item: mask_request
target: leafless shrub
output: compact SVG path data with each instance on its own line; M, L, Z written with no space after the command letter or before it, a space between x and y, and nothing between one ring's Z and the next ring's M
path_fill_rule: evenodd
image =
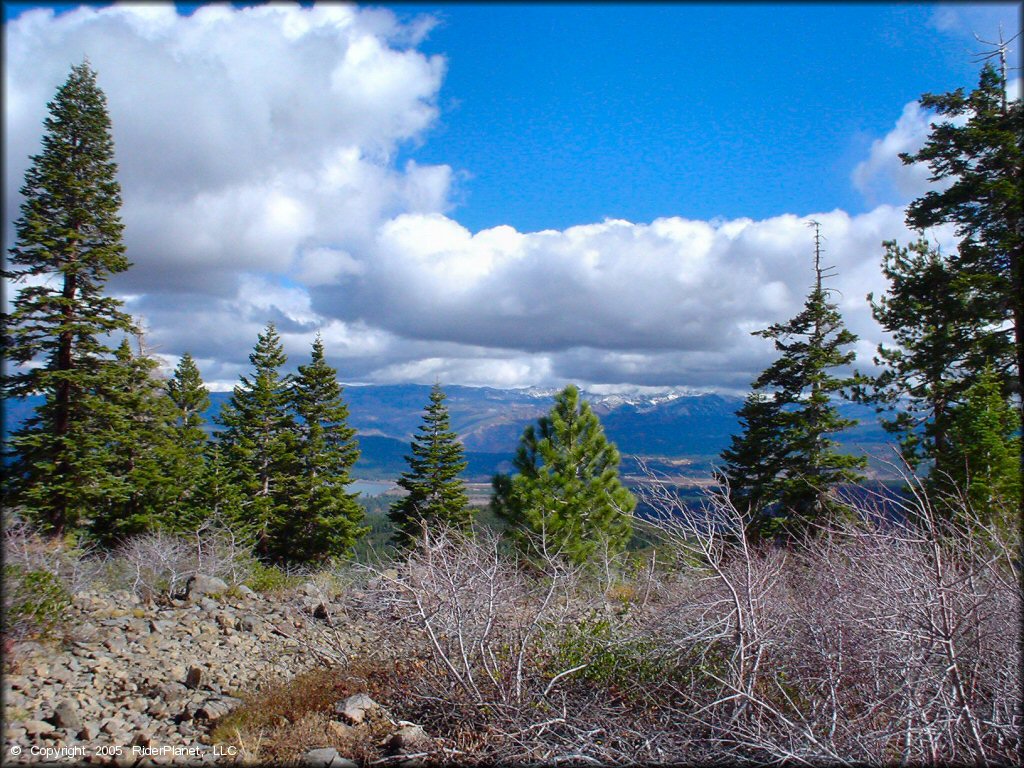
M677 601L651 618L663 627L662 642L673 644L693 672L677 690L686 705L676 710L681 720L695 724L720 758L760 761L908 763L971 762L981 764L1015 762L1021 759L1020 614L1019 559L1002 536L964 508L950 522L938 516L920 485L885 515L860 515L861 521L821 528L811 543L796 548L752 547L743 534L743 517L723 495L711 496L701 510L689 510L665 485L650 484L647 501L661 512L654 521L666 542L696 565L678 584Z
M28 524L16 518L5 520L3 535L3 558L5 565L17 566L25 571L41 571L51 574L71 593L77 592L93 582L102 569L103 555L96 547L81 547L65 539L57 539L40 535Z
M224 579L229 586L242 583L251 573L255 565L250 542L240 537L228 527L213 520L206 522L190 535L156 531L132 537L120 545L114 552L107 567L107 580L117 586L128 588L145 599L179 594L193 575L200 573Z
M673 735L665 711L658 712L634 697L632 671L644 671L649 685L656 674L643 666L652 650L641 645L619 613L606 611L606 589L610 567L588 577L546 546L542 535L536 542L530 562L504 552L498 537L484 532L474 539L451 529L427 529L419 546L395 569L377 571L383 624L390 626L404 660L394 690L407 709L403 715L451 736L447 748L459 750L459 761L571 763L608 763L632 759L665 760L672 754L669 742L678 740L679 732Z

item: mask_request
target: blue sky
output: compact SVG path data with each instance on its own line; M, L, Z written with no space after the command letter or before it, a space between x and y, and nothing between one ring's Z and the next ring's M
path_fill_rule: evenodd
M110 284L148 325L151 341L170 366L187 349L199 359L208 378L225 387L242 370L258 329L273 319L298 362L319 329L344 380L416 381L513 386L575 382L596 388L663 387L741 390L771 358L771 349L748 332L794 314L808 285L809 216L820 220L864 366L881 337L863 297L883 289L878 268L883 238L908 239L901 207L928 188L925 170L903 168L896 155L921 145L929 119L914 103L920 93L972 86L977 76L975 32L987 40L1019 28L1019 11L1013 4L706 4L282 6L92 6L7 3L5 13L5 219L16 219L20 178L38 144L45 105L72 65L87 54L109 99L120 163L131 270Z
M424 161L452 163L473 175L460 198L460 221L474 229L508 223L525 230L564 227L612 216L645 222L666 214L696 217L760 217L841 207L855 213L866 205L848 182L848 175L875 137L884 134L903 105L915 95L970 81L976 72L969 55L976 47L959 34L940 34L934 25L935 7L912 5L538 5L447 6L422 49L448 55L452 63L441 92L442 116L426 143L413 154ZM398 6L400 16L431 12L431 5Z

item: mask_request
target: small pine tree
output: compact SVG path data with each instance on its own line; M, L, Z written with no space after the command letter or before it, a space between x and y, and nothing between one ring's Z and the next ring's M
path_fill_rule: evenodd
M458 476L467 467L462 446L456 433L451 430L448 410L444 403L446 396L439 384L435 383L419 429L411 444L411 456L405 456L410 468L398 481L398 485L408 492L406 496L393 503L388 515L395 527L394 542L399 546L410 546L422 537L424 524L440 523L468 531L471 527L474 517L464 482Z
M1013 511L1021 492L1019 468L1021 444L1017 431L1016 415L1002 391L1002 378L986 365L979 380L967 390L963 404L957 407L952 415L949 436L951 447L936 463L931 482L942 493L955 496L959 492L964 492L974 512L989 522L995 522L1007 528L1012 524Z
M800 532L832 512L831 493L838 484L859 481L857 470L865 465L866 459L837 453L831 435L854 425L857 421L841 417L832 401L834 396L861 383L859 377L837 378L831 371L853 362L855 352L842 349L856 342L856 336L845 328L838 310L823 285L824 271L820 264L820 234L815 221L815 283L802 311L792 320L754 333L772 340L781 356L754 381L754 392L740 412L746 428L723 454L725 466L719 475L739 510L749 513L754 533Z
M17 292L11 313L3 316L3 341L8 364L20 366L3 377L4 398L43 394L46 399L33 418L12 436L4 451L11 460L4 481L5 503L20 506L25 515L58 536L87 516L106 486L101 427L94 424L93 415L111 405L100 401L109 372L118 368L105 341L109 334L133 332L132 318L121 310L122 303L103 294L107 278L128 268L119 209L121 202L107 102L88 63L75 66L49 106L40 154L33 157L21 191L24 198L4 279L14 282L31 281Z
M219 416L219 422L223 429L217 434L225 450L225 457L230 468L229 476L238 477L249 529L256 539L258 552L269 557L274 547L271 537L279 522L287 514L288 500L283 486L285 479L295 471L296 463L294 448L295 426L290 407L289 377L282 375L281 368L288 362L275 326L271 322L259 336L253 352L249 358L254 370L252 378L244 376Z
M619 454L614 444L608 441L598 418L585 401L581 401L578 388L571 385L557 395L551 412L524 431L513 465L518 474L495 476L493 483L492 510L510 525L512 536L527 546L532 546L531 537L537 537L549 552L558 551L575 563L584 564L598 551L618 552L625 548L632 534L631 513L636 503L634 497L620 482L618 476Z
M201 501L204 486L207 481L206 451L207 435L203 428L205 423L202 413L210 406L209 393L203 382L200 371L191 355L186 351L164 389L174 408L173 437L174 454L171 458L170 475L175 478L178 493L168 514L174 528L181 531L191 531L198 527L209 511Z
M344 403L336 372L325 360L323 344L319 334L313 344L310 365L300 365L291 390L292 406L295 412L294 473L284 482L288 500L288 511L279 520L273 530L271 553L275 560L286 562L321 562L344 555L367 529L361 526L364 510L357 500L359 494L348 492L347 487L352 481L350 471L360 455L355 430L347 425L348 409Z

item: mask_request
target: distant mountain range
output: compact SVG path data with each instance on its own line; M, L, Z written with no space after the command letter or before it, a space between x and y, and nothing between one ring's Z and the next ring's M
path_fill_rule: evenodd
M742 404L742 398L671 390L656 396L583 394L600 417L608 437L616 443L623 456L652 457L690 477L705 476L739 425L735 413ZM489 478L495 471L507 471L524 427L550 410L555 390L447 386L445 390L453 428L460 435L467 453L467 477L479 481ZM354 474L365 479L394 479L407 468L404 459L430 396L429 385L347 385L343 397L350 410L350 424L358 430L362 455ZM858 426L840 436L840 442L851 452L879 453L889 441L872 408L843 402L839 408L845 416L861 419ZM5 402L5 432L27 418L38 399ZM212 420L231 393L212 393L207 419ZM627 460L627 471L636 463Z

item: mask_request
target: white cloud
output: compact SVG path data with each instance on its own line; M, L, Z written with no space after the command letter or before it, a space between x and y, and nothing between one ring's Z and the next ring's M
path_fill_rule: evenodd
M304 9L294 5L267 5L241 9L220 5L203 6L187 17L178 15L171 4L124 4L102 9L84 7L55 17L50 10L33 10L6 24L5 110L7 221L16 217L19 185L30 155L37 152L45 105L72 65L88 56L108 97L123 191L127 243L135 268L116 283L123 290L148 292L186 289L223 294L233 291L238 273L251 272L287 273L310 247L352 250L368 240L379 223L402 211L444 211L451 169L410 163L400 171L390 161L401 142L418 141L437 117L436 97L446 68L444 60L409 47L429 25L401 26L391 13L333 4Z
M248 353L265 323L275 321L294 363L305 361L315 332L322 332L329 358L345 381L434 381L501 386L556 385L571 381L613 390L624 385L741 389L774 357L770 344L749 334L797 313L812 281L813 238L805 217L700 221L668 216L645 224L613 219L558 231L520 232L506 225L472 233L449 212L454 171L447 166L394 162L401 143L423 141L434 120L445 61L415 50L431 20L401 26L390 12L329 4L306 10L296 5L204 6L189 17L178 16L170 5L83 8L55 17L48 11L30 11L6 25L5 108L8 222L16 216L17 191L29 154L36 152L46 103L73 64L88 54L108 95L120 163L131 270L112 283L146 319L154 351L171 361L188 349L200 362L205 378L224 389L246 370ZM897 205L883 204L855 217L840 211L814 213L825 237L826 259L839 272L833 284L849 325L869 352L879 340L864 294L884 289L878 267L884 238L910 239ZM853 174L861 191L892 204L919 193L920 178L898 165L897 152L914 150L928 130L926 116L911 105Z
M896 204L904 204L924 193L929 187L929 170L927 165L919 163L905 165L899 157L901 153L913 154L922 147L932 128L932 117L916 100L905 105L902 113L893 129L884 138L873 141L869 157L857 165L852 174L852 181L855 187L871 203L876 204L880 201Z

